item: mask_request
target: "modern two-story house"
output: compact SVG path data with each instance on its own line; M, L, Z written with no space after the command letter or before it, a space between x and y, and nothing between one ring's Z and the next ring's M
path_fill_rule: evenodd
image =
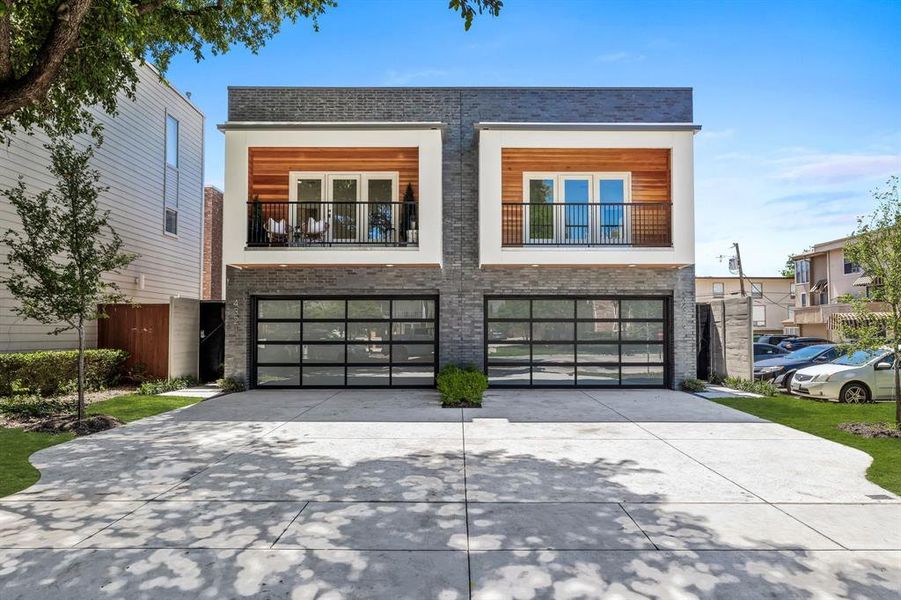
M229 90L228 121L222 125L226 149L223 225L226 308L226 375L245 378L252 387L381 387L432 386L440 365L473 364L485 370L492 386L619 387L671 387L695 373L693 138L692 91L684 88L308 88L235 87Z

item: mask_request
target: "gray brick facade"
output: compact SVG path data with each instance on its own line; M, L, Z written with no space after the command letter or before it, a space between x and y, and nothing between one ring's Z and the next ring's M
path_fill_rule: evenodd
M439 363L483 363L483 299L486 294L666 294L674 297L674 383L695 375L695 311L694 268L584 268L560 267L480 269L478 258L478 135L474 124L483 121L558 122L603 122L688 123L692 121L692 93L690 89L626 88L569 89L549 88L239 88L229 89L229 121L441 121L447 125L443 133L443 267L337 267L249 269L226 269L226 374L245 378L249 367L250 296L260 294L391 294L434 293L440 295Z

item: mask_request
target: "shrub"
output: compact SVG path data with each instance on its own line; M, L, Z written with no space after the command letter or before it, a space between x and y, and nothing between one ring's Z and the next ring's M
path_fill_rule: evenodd
M217 385L226 393L233 393L245 391L245 382L241 379L230 377L224 377L216 381Z
M723 385L733 389L754 393L769 397L778 396L779 390L773 383L766 381L749 380L736 377L726 377Z
M708 378L709 383L713 385L721 385L724 383L725 379L723 376L717 373L711 373Z
M39 418L75 412L76 407L76 399L67 399L56 397L46 398L36 394L22 394L0 399L0 413L7 417L20 419Z
M54 395L73 389L77 376L77 351L42 351L38 352L7 354L0 355L0 395L10 395L17 389L27 390L33 394ZM127 355L125 351L110 349L93 349L85 351L85 387L89 390L103 389L117 383L121 374Z
M0 354L0 396L9 396L13 393L14 385L18 378L18 372L21 367L22 359L23 354Z
M482 403L482 397L488 386L487 377L477 368L470 366L461 368L457 366L449 365L441 370L437 378L437 389L441 395L442 407L466 406L480 407Z
M681 382L680 386L683 391L690 392L703 392L706 388L706 382L699 379L693 378L686 378Z
M167 392L183 389L197 385L197 380L191 376L186 376L170 379L159 379L146 381L139 386L139 393L142 395L156 395Z

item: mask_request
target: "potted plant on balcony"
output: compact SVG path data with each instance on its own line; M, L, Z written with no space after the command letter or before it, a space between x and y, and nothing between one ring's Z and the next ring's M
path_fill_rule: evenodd
M416 208L416 201L411 182L408 183L402 199L403 221L403 225L402 229L405 233L405 240L407 243L414 244L418 243L418 233Z

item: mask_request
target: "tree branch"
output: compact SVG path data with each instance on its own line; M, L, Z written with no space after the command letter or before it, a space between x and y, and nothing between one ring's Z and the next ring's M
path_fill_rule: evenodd
M56 79L67 55L77 47L82 23L92 4L92 0L64 0L56 7L54 20L29 70L22 77L5 81L0 89L0 119L7 118L21 108L44 98Z

